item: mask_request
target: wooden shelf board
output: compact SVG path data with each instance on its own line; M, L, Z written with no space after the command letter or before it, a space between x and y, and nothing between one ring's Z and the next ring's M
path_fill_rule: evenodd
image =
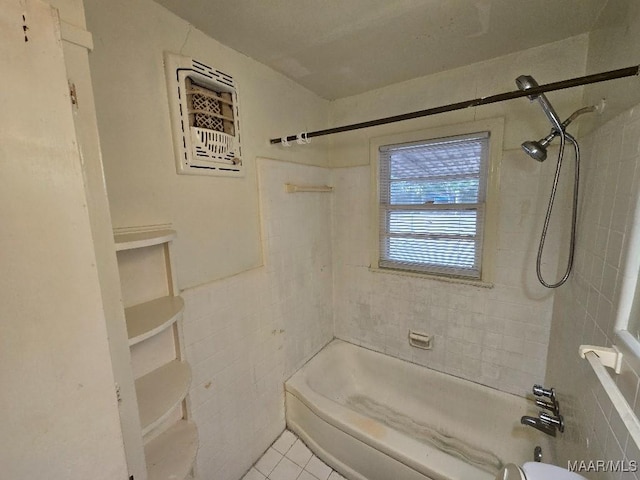
M171 412L187 395L191 380L191 373L189 365L185 362L174 360L136 380L135 385L138 402L143 437L163 421Z
M168 229L164 229L162 230L157 230L140 232L116 234L114 236L116 251L128 250L133 249L147 247L168 242L176 238L176 231Z
M185 420L180 420L161 435L151 441L144 447L148 474L148 480L181 480L187 478L190 473L194 463L198 447L198 437L195 425Z
M141 304L130 307L125 309L127 332L130 346L137 344L161 332L173 324L180 316L184 308L184 302L180 296L166 296Z

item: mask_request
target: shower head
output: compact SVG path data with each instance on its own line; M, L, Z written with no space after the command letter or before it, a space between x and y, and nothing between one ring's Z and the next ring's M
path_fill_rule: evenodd
M526 141L522 143L522 149L531 157L539 162L543 162L547 157L547 151L545 147L540 142L536 141Z
M531 157L539 162L543 162L547 157L547 147L551 142L559 133L553 128L549 135L537 141L526 141L522 143L522 149Z
M533 77L528 75L522 75L517 77L515 81L517 86L519 90L524 91L528 90L532 88L539 87L539 85ZM538 95L529 95L528 98L532 101L536 99Z
M549 120L555 128L561 129L561 121L557 114L544 94L536 94L532 95L528 95L528 97L531 101L538 100L542 108ZM516 78L516 84L519 90L526 91L529 89L539 87L539 85L533 77L529 75L522 75Z
M547 146L552 142L554 138L560 134L557 128L553 127L550 133L545 137L537 141L526 141L521 144L522 148L530 157L542 163L547 157ZM559 125L564 133L567 126L579 116L583 114L596 111L596 107L592 106L584 107L576 111L569 117ZM525 78L525 76L519 78Z

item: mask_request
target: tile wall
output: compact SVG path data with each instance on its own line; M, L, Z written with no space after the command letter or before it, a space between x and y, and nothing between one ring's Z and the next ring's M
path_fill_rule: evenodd
M508 392L525 396L533 383L544 381L547 346L554 293L540 286L535 275L535 258L555 162L538 163L516 150L504 152L501 168L500 209L495 281L493 289L370 271L370 168L366 166L334 169L335 198L334 203L334 279L335 329L337 337L379 351ZM558 261L559 239L563 234L563 228L552 228L547 240L544 272L553 279ZM409 328L435 336L433 350L427 351L410 347L407 339ZM559 209L558 219L565 214Z
M303 192L299 193L285 193L284 184L289 183L301 185L331 185L331 169L265 159L259 159L258 168L264 249L276 318L283 318L285 363L285 379L290 376L324 345L333 338L332 271L331 215L332 193Z
M184 334L187 358L194 370L190 394L193 417L199 429L200 445L197 462L199 477L220 480L236 480L242 477L285 427L284 414L283 381L333 338L331 295L332 288L330 194L286 194L283 183L329 184L330 170L270 160L260 160L258 165L265 266L229 278L186 290L182 294L185 300Z
M551 187L555 152L549 152L550 160L540 165L519 150L523 141L542 137L549 132L549 122L537 104L520 99L336 135L331 138L330 164L335 167L334 176L337 188L334 207L334 255L336 334L342 338L506 391L522 395L530 390L531 384L544 378L547 345L554 294L538 284L535 273L536 252ZM492 118L504 118L503 154L500 177L500 203L495 288L487 289L369 272L369 148L371 138L483 120ZM571 78L585 72L589 36L585 34L444 72L414 79L332 102L330 124L342 125L432 107L512 90L519 75L531 74L541 83ZM549 100L563 118L582 106L583 89L577 88L548 93ZM566 255L560 240L566 233L553 228L544 255L546 277L555 278L559 254ZM409 351L407 335L409 327L435 335L434 351L428 352ZM564 209L558 209L555 226L567 227Z
M630 436L588 363L577 355L579 344L611 346L618 343L614 330L624 266L629 243L629 236L640 188L640 106L636 106L590 134L581 141L583 151L580 213L574 274L565 286L557 290L554 308L547 368L547 381L559 391L562 412L567 423L566 432L557 440L558 462L565 465L567 461L611 460L640 461L640 451ZM635 408L636 415L640 416L640 400L638 392L640 369L634 369L630 363L640 363L624 361L622 374L613 376L629 404ZM583 472L586 477L597 479L636 480L640 477L638 472Z
M192 410L202 438L197 468L200 476L234 480L241 477L284 428L282 382L335 335L343 339L509 392L525 395L533 382L543 382L553 303L549 292L536 284L534 262L542 216L545 210L554 162L539 164L513 150L504 153L501 174L501 208L496 279L493 289L489 289L369 271L370 214L370 172L368 167L326 169L261 159L258 165L265 266L183 292L187 305L184 328L187 355L193 368ZM585 459L640 459L640 455L586 364L575 355L579 343L611 345L621 271L629 225L639 185L640 107L621 115L583 140L582 198L574 277L557 292L546 380L559 389L568 431L557 441L557 463ZM624 373L616 378L629 402L639 411L638 374L626 363ZM433 351L412 350L405 339L409 328L436 335ZM336 186L333 194L286 194L283 188L285 182ZM565 261L557 257L567 233L557 228L550 238L547 265ZM587 474L594 479L638 480L633 472Z

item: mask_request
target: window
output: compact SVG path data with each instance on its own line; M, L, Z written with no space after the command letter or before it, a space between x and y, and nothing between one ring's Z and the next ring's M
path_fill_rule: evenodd
M638 211L640 207L640 197L635 196L635 212L632 211L628 216L630 224L626 229L626 236L628 236L626 251L622 255L620 263L619 282L619 295L617 307L615 330L621 344L625 346L624 353L630 353L626 360L640 370L640 225Z
M493 232L495 201L495 179L490 176L492 162L490 144L493 135L492 128L469 132L469 126L461 129L464 133L460 135L449 135L454 131L450 127L441 131L450 133L444 136L434 136L432 132L422 132L372 141L372 152L377 158L377 243L375 265L381 269L419 273L478 281L487 281L488 251L494 248ZM500 129L498 137L500 147L502 138ZM489 248L483 248L489 239Z

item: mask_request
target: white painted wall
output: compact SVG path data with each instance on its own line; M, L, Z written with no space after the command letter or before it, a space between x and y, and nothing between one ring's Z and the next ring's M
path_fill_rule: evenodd
M0 282L1 301L0 344L0 404L4 417L0 442L0 463L3 477L28 480L39 478L83 479L92 478L109 480L128 478L105 321L105 315L96 255L83 175L83 163L78 149L56 12L38 0L4 2L0 18L0 52L3 74L0 78L0 103L4 106L0 119L0 167L3 186L0 190L0 215L3 220L3 233L0 237L1 264L4 274ZM81 20L82 10L74 10L72 2L66 2L65 12ZM23 28L22 15L25 19L27 42Z
M314 165L327 165L327 142L315 141L303 150L286 150L282 147L269 145L268 140L305 129L309 131L326 127L328 103L281 75L208 37L151 0L133 2L88 0L85 4L89 29L94 35L95 51L90 55L107 183L114 227L172 223L180 235L174 244L179 287L186 288L229 276L262 265L255 159L264 156ZM247 177L239 179L204 176L176 175L162 55L165 50L184 54L200 60L233 76L238 84L243 154Z
M530 390L532 383L543 381L554 292L539 285L535 273L535 257L555 165L553 150L548 161L540 165L522 153L519 146L522 141L546 135L551 128L539 105L521 99L333 136L331 156L336 190L334 206L334 299L336 336L393 355L522 396ZM378 136L494 117L505 117L505 131L500 179L498 239L494 287L489 289L369 271L370 199L369 139ZM333 102L331 112L332 124L339 125L433 107L513 90L517 75L532 74L541 84L583 75L585 70L588 37L584 35L477 64L413 80ZM567 247L560 241L563 210L560 205L558 217L547 238L544 273L555 279L555 268ZM549 93L549 98L563 119L581 106L581 89ZM407 336L409 328L435 335L434 348L429 351L413 349L408 345Z
M326 127L329 103L264 66L206 36L150 0L135 2L86 0L88 24L95 42L91 63L102 149L114 227L171 222L178 233L174 251L179 284L186 304L183 327L187 358L194 372L190 395L193 418L199 428L200 446L197 459L198 477L238 480L284 428L283 381L333 337L330 195L292 195L283 193L286 181L329 184L328 141L313 141L308 147L287 149L267 144L270 137ZM165 50L189 55L233 75L238 85L244 160L247 172L245 179L176 175L162 57ZM259 155L280 160L256 160Z
M284 183L323 185L331 182L331 169L266 159L258 159L262 229L265 251L265 266L183 292L186 303L184 334L187 356L193 370L193 381L190 394L194 421L198 424L201 445L198 454L198 473L203 478L237 480L243 475L276 438L285 427L283 382L333 338L331 243L331 212L332 194L322 193L285 194Z

